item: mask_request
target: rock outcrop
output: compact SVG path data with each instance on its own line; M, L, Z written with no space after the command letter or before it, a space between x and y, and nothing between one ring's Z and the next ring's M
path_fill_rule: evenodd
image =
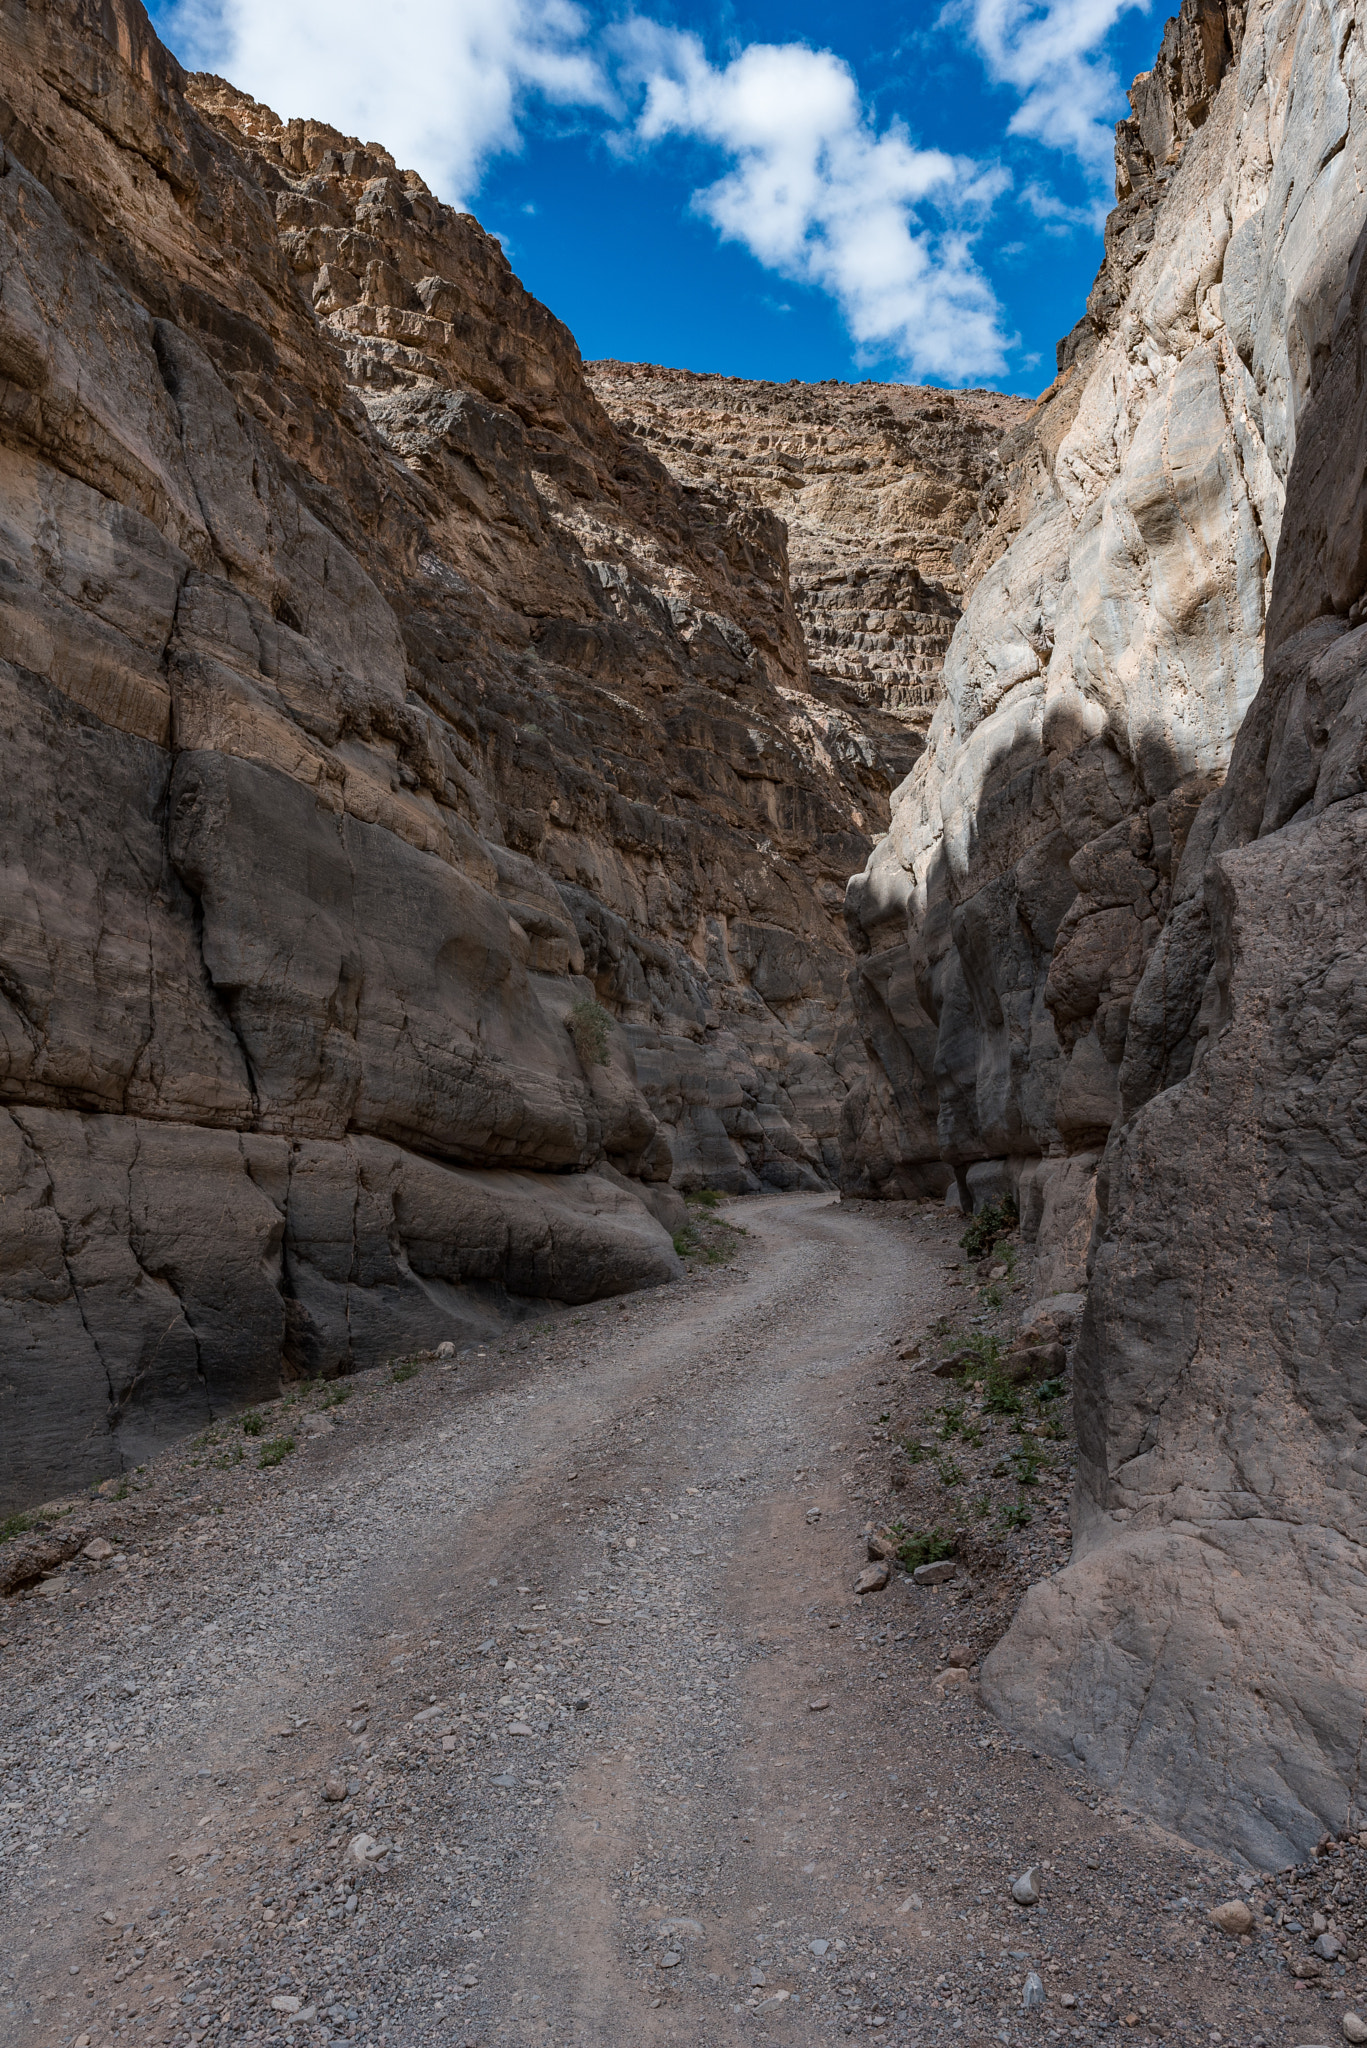
M899 720L813 690L780 521L764 504L681 483L593 396L571 335L519 285L497 243L377 150L315 122L284 123L215 77L186 78L133 0L0 5L0 693L8 759L0 829L0 1273L0 1498L11 1505L108 1472L292 1373L334 1373L406 1346L471 1335L528 1296L574 1300L671 1278L681 1188L833 1185L841 1098L863 1052L840 1018L850 952L841 905L904 764Z
M776 383L604 360L587 365L587 379L615 420L629 427L680 481L779 513L787 526L793 600L811 666L810 689L826 713L853 712L878 739L880 759L902 780L917 758L941 692L940 671L966 590L966 572L992 523L1002 441L1032 413L1029 401L985 390L957 391L876 383ZM877 812L878 829L887 824L886 797Z
M1002 551L973 590L945 662L945 699L883 841L850 891L861 1019L877 1074L846 1100L846 1177L851 1186L905 1186L933 1158L1014 1184L1056 1289L1091 1283L1074 1365L1082 1458L1072 1566L1034 1592L984 1670L984 1695L1016 1728L1074 1755L1189 1835L1276 1865L1363 1817L1359 1762L1367 1671L1360 1228L1363 755L1358 617L1366 583L1361 245L1367 202L1363 35L1351 15L1299 5L1185 3L1118 134L1118 193L1102 273L1034 422L1003 448Z

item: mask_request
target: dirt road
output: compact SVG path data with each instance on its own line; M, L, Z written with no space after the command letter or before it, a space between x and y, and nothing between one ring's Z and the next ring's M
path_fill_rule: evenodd
M1242 1873L1115 1811L1080 1774L1015 1744L964 1691L933 1683L972 1614L973 1584L853 1596L865 1525L884 1499L893 1347L944 1309L954 1230L932 1209L849 1210L824 1197L773 1197L731 1205L747 1232L738 1264L627 1302L555 1317L448 1371L363 1375L344 1405L324 1407L317 1389L246 1437L238 1422L158 1469L108 1512L114 1552L0 1608L5 1708L0 1886L0 2039L27 2043L198 2042L585 2044L585 2048L834 2041L866 2030L892 2042L1103 2039L1330 2040L1354 1996L1355 1970L1295 1985L1269 1932L1231 1941L1204 1919ZM1040 1904L1015 1905L1010 1883L1034 1864ZM289 1434L296 1448L263 1470L258 1448ZM1030 1971L1043 2003L1022 2009Z

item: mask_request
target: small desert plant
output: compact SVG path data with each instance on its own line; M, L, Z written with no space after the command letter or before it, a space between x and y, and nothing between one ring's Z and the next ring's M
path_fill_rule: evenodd
M417 1375L420 1370L419 1362L412 1360L406 1360L395 1364L391 1370L391 1380L396 1384L400 1384Z
M573 1005L566 1020L566 1025L581 1060L585 1065L607 1065L609 1038L612 1021L610 1014L594 998L580 997Z
M1020 1219L1015 1201L1008 1197L1000 1203L989 1203L975 1215L960 1239L960 1243L971 1259L978 1259L990 1252L997 1238L1016 1228Z
M922 1565L941 1561L955 1556L955 1546L953 1538L945 1535L940 1529L909 1536L900 1546L897 1554L899 1563L904 1570L910 1572Z
M1003 1525L1008 1528L1022 1528L1030 1525L1033 1519L1033 1512L1029 1505L1019 1501L1014 1505L1003 1509L1001 1518Z
M951 1457L943 1455L937 1460L937 1469L941 1484L945 1489L953 1489L963 1482L964 1475L962 1469Z
M333 1383L329 1387L322 1400L321 1407L326 1408L336 1407L345 1403L351 1396L352 1390L349 1386Z
M35 1518L30 1514L20 1511L0 1521L0 1542L7 1541L35 1527Z
M261 1469L268 1469L280 1465L295 1448L295 1441L292 1435L269 1440L261 1446L257 1463Z
M258 1411L249 1411L241 1417L241 1426L243 1433L256 1439L262 1435L265 1425L264 1419Z
M685 1196L685 1200L709 1210L715 1210L725 1197L721 1191L711 1188L704 1188L688 1191Z
M686 1224L674 1233L672 1241L675 1252L681 1258L689 1256L697 1247L697 1238L692 1225Z

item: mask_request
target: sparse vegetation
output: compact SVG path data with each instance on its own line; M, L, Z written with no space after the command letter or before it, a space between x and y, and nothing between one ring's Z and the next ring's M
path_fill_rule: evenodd
M261 1446L258 1459L259 1468L267 1469L280 1465L295 1448L295 1439L291 1435L268 1440Z
M573 1005L566 1020L566 1025L581 1061L586 1065L607 1065L609 1061L608 1050L612 1019L608 1011L592 997L580 997Z
M1002 1509L1001 1520L1004 1527L1017 1529L1029 1526L1033 1519L1033 1509L1023 1501Z
M897 1561L904 1571L911 1572L922 1565L941 1561L955 1556L956 1550L953 1538L937 1528L928 1532L906 1535L897 1552ZM893 1535L901 1535L900 1527L893 1530Z
M265 1425L264 1417L257 1411L249 1410L240 1419L242 1432L249 1437L258 1438L262 1435Z
M391 1381L396 1384L402 1384L418 1374L421 1369L419 1362L412 1359L396 1362L391 1369Z
M943 1454L937 1461L937 1469L941 1484L945 1488L951 1490L962 1483L964 1476L962 1469L953 1458Z
M1016 1229L1019 1222L1019 1214L1015 1202L1009 1197L1000 1203L989 1203L975 1215L960 1239L961 1246L971 1259L978 1259L991 1252L998 1238Z
M686 1202L694 1204L706 1210L715 1210L725 1198L721 1191L711 1188L703 1188L687 1191L684 1198Z
M334 1381L329 1385L320 1405L323 1409L341 1406L351 1397L352 1389L348 1386Z
M0 1542L4 1542L33 1529L37 1525L34 1515L20 1511L0 1521Z

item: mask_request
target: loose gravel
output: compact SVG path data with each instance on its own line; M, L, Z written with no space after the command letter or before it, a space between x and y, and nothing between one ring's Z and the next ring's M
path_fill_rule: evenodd
M222 1424L121 1487L48 1516L43 1578L0 1605L0 2040L28 2044L372 2044L806 2044L870 2033L892 2042L1286 2042L1334 2041L1361 2002L1359 1846L1338 1845L1275 1884L1126 1814L1077 1768L1031 1752L982 1712L971 1671L1024 1585L1067 1553L1056 1497L1071 1454L1066 1400L1051 1407L1042 1514L1005 1527L1019 1466L991 1491L1007 1449L971 1410L941 1439L947 1391L905 1355L970 1301L955 1267L958 1220L927 1204L856 1207L805 1196L752 1198L698 1231L691 1278L629 1301L541 1316L486 1351L369 1373ZM986 1497L991 1535L944 1584L922 1587L895 1569L886 1591L855 1598L868 1532L940 1511L939 1495L894 1486L893 1414L977 1466L942 1494ZM1250 1905L1250 1933L1226 1936L1206 1916L1232 1896ZM974 1311L978 1327L1009 1327L1011 1300ZM1011 1887L1030 1869L1039 1903L1016 1905Z

